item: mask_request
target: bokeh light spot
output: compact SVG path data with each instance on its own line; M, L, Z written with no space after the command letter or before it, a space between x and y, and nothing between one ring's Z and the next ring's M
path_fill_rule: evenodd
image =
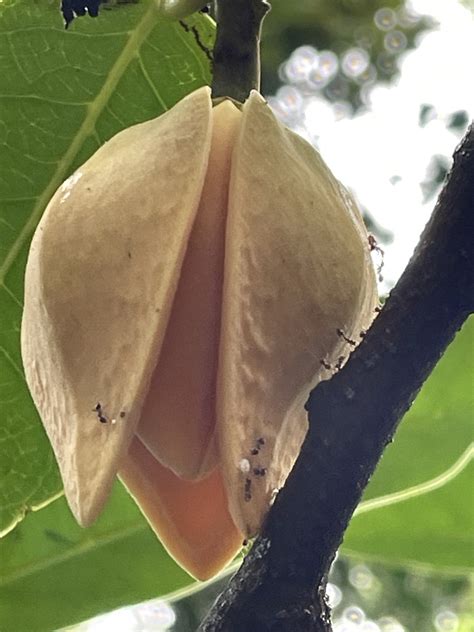
M354 587L360 591L368 591L374 586L375 580L374 576L370 569L366 565L358 564L350 569L349 574L349 581Z
M406 48L407 44L407 39L404 33L398 30L394 30L386 34L384 38L384 46L386 50L392 53L398 53L402 51Z
M376 11L374 15L374 20L375 24L380 30L387 31L395 27L397 23L397 17L395 12L392 8L385 7Z
M343 595L341 590L336 584L328 582L327 586L326 591L329 603L331 609L335 609L340 603Z
M355 47L347 50L343 55L342 60L342 71L349 77L357 77L366 70L370 62L369 55L367 51L359 47Z
M455 612L451 610L447 609L441 609L436 615L434 621L435 627L438 632L457 632L459 628L459 619Z
M318 58L318 69L322 76L327 78L331 78L338 72L339 63L337 55L332 51L328 50L324 50L319 53Z
M357 606L353 605L346 608L343 612L342 618L346 621L355 625L360 625L366 620L366 616L363 610Z

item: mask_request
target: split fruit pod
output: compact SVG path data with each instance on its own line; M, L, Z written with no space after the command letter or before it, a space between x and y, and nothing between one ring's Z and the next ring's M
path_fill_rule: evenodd
M69 506L80 524L89 526L102 511L117 473L172 556L193 575L203 580L214 575L237 554L243 539L257 534L277 489L281 488L298 454L308 426L303 406L312 387L331 376L326 366L351 353L350 341L370 325L378 297L365 226L354 202L312 146L281 124L259 93L253 92L243 106L226 99L213 106L208 87L190 94L162 116L124 130L107 142L56 191L35 232L26 268L22 353L27 382L58 461Z

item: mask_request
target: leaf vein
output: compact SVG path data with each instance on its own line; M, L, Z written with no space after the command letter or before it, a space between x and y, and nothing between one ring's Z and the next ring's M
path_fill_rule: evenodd
M32 233L42 214L44 208L58 186L68 175L74 160L81 148L87 137L93 133L98 119L107 104L110 97L130 63L135 57L138 49L154 27L157 18L154 5L150 4L149 9L145 12L137 26L130 34L129 40L125 45L110 71L106 80L94 101L90 103L85 118L63 157L59 162L55 172L49 184L40 196L28 220L25 224L0 267L0 283L4 282L5 277L20 251Z
M436 490L449 483L461 473L474 457L474 443L471 443L454 464L437 477L411 487L392 493L362 502L356 510L354 515L359 515L377 509L392 505Z

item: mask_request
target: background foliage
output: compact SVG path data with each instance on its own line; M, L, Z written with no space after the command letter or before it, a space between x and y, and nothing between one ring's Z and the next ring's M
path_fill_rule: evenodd
M148 1L103 10L101 19L79 19L65 33L55 1L4 0L0 5L0 528L5 537L0 542L0 628L9 631L51 630L119 606L168 593L191 583L191 579L168 557L136 507L118 484L102 518L88 531L75 526L63 498L48 504L62 493L55 461L24 382L19 347L24 267L32 233L53 191L98 147L120 129L155 116L199 86L210 82L210 63L205 49L211 46L215 28L206 16L196 15L182 23L161 22ZM472 393L474 322L467 323L424 387L404 421L393 445L387 450L347 534L343 549L352 555L397 564L419 565L460 574L473 566L472 528L474 520L469 500L472 481ZM275 88L278 65L302 41L340 53L367 37L367 50L376 65L382 42L373 33L373 17L381 2L302 2L297 12L293 5L276 0L266 26L264 45L264 87ZM429 26L428 20L407 26L407 42L412 45L416 32ZM360 83L352 82L348 90L354 107L360 107ZM377 80L395 73L394 64L391 72L377 74ZM331 91L321 91L331 100Z
M310 87L314 91L320 91L328 101L334 102L342 98L349 100L356 109L364 105L363 86L368 83L391 80L398 72L397 61L400 55L415 46L417 35L434 26L433 20L425 16L418 16L398 0L363 0L355 2L346 0L300 0L296 11L294 5L283 0L273 0L271 14L264 27L264 46L262 50L262 90L267 93L275 92L280 85L292 77L291 69L284 63L294 50L304 44L342 56L348 51L360 48L367 53L370 64L363 75L352 79L340 70L331 76L330 81L321 85L320 78L315 76ZM387 48L383 43L390 31L393 44Z

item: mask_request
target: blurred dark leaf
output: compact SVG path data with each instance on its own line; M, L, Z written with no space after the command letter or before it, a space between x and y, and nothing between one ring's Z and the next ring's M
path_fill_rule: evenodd
M423 194L423 200L426 202L434 198L438 192L451 166L451 161L449 157L442 155L434 155L431 159L427 169L425 180L420 184Z
M435 107L427 103L420 106L419 119L419 123L420 127L424 127L432 120L437 117Z
M457 130L463 132L467 128L469 121L469 117L468 113L464 110L459 110L450 115L449 120L448 118L447 125L448 129Z
M376 238L377 242L383 245L387 245L392 243L394 236L392 232L385 228L372 217L364 207L360 210L362 210L365 224L369 233L373 234Z

